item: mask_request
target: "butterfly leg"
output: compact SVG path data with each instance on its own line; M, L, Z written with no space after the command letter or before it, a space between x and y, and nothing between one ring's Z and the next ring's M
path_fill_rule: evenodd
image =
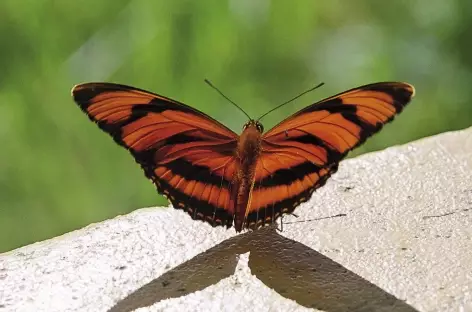
M276 229L280 232L283 232L283 222L284 214L282 214L280 218L281 222L280 223L280 229L278 228ZM295 217L296 218L300 217L299 216L293 213L289 213L289 215L291 215Z
M281 220L280 224L280 228L278 228L276 229L280 232L283 232L283 220L284 216L283 214L280 218L280 222Z

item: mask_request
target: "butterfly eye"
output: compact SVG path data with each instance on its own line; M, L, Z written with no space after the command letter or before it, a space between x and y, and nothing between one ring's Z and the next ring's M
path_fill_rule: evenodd
M262 133L264 130L263 125L261 123L257 123L256 126L259 132Z

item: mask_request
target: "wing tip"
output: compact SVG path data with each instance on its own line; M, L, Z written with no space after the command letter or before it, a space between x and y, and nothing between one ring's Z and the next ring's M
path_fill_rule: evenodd
M80 90L84 84L75 84L71 89L71 91L70 92L72 97L75 97L75 95L79 90L80 92Z
M414 97L416 92L415 88L412 84L405 82L393 82L389 84L395 84L399 86L401 88L409 93L409 97L410 99Z
M410 97L412 98L414 97L416 93L416 89L415 88L412 84L407 83L403 83L407 86L408 86L409 90L411 93Z
M82 83L74 85L71 90L71 95L76 103L83 109L86 109L91 102L92 102L95 97L103 91L102 89L106 86L112 86L112 84L92 82Z
M415 95L416 91L415 87L411 84L406 82L396 81L387 81L383 82L374 83L355 88L346 92L362 90L372 90L384 92L401 101L405 105L410 102ZM343 93L339 94L342 95Z

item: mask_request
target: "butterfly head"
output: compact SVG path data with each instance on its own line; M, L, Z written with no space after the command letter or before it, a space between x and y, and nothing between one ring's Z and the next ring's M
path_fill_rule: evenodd
M250 127L253 127L257 129L259 131L257 132L263 133L264 129L263 125L258 121L256 120L249 120L248 122L244 124L243 129L244 130L245 130Z

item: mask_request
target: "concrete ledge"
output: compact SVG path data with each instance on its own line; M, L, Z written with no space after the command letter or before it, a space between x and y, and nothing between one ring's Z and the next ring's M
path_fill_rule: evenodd
M343 213L347 216L296 223L286 223L282 234L271 227L237 236L233 230L214 229L205 224L193 221L184 213L173 209L153 208L143 209L48 240L17 249L0 255L0 311L131 311L138 308L142 311L309 311L315 309L329 311L472 311L472 128L466 130L444 134L342 162L338 173L306 203L295 210L300 218L286 217L285 222L315 219Z

